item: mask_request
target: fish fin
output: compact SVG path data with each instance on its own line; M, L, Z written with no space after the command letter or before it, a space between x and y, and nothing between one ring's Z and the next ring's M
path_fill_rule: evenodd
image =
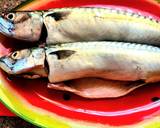
M58 50L60 51L55 51L50 53L50 55L56 55L58 59L65 59L69 57L76 52L72 50Z
M57 90L66 91L73 92L73 94L76 90L73 88L68 86L62 82L60 83L54 83L56 84L52 83L48 83L48 86L46 87Z
M146 85L146 83L144 83L141 81L130 82L122 81L117 81L107 80L96 78L83 78L79 79L73 80L63 83L57 84L50 84L49 83L48 88L65 91L71 92L77 95L87 98L114 98L118 97L123 96L140 87Z
M28 74L22 76L25 78L30 79L34 79L41 78L41 76L39 75L28 75L30 74L26 75Z
M48 16L50 16L54 18L56 22L57 21L58 21L66 19L66 17L71 13L69 12L64 12L60 11L58 12L54 12L47 15Z

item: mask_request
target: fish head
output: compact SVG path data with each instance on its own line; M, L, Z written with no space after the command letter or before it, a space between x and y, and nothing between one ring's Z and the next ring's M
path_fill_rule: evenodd
M22 40L30 41L35 42L33 41L38 41L41 35L41 30L43 25L42 14L40 11L34 12L28 12L30 11L23 12L25 11L21 12L20 11L18 12L5 12L0 15L0 32L9 37L10 37Z
M4 70L7 73L11 75L21 75L30 76L30 77L34 75L42 76L46 76L46 70L44 65L45 61L45 53L43 48L35 48L31 49L26 49L18 51L13 52L6 56L1 57L0 60L0 68Z

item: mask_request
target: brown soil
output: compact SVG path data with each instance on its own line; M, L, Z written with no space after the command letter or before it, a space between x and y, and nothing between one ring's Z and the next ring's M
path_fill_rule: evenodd
M23 2L28 1L26 0L0 0L0 8L1 10L0 11L8 11L14 8Z
M39 128L37 127L32 125L17 117L0 117L0 128Z

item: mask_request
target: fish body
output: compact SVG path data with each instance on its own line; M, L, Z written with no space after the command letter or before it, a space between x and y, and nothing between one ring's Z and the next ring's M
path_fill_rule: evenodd
M160 80L160 48L152 46L137 44L126 43L120 42L76 42L74 43L60 44L48 46L44 48L40 48L26 49L14 52L10 55L0 58L0 67L9 74L17 75L21 75L25 77L31 78L44 77L48 77L50 83L54 83L66 81L74 79L82 78L87 77L94 77L112 80L127 81L132 81L143 80L148 83L152 82L156 82Z
M41 40L42 36L47 44L52 44L73 42L84 41L95 41L110 40L126 42L144 43L147 42L150 44L159 45L160 43L160 21L157 20L149 16L144 16L137 13L117 9L101 8L88 8L83 7L81 8L61 8L53 9L46 11L38 11L12 12L3 14L0 18L0 31L6 35L15 38L23 40L27 40L32 42Z

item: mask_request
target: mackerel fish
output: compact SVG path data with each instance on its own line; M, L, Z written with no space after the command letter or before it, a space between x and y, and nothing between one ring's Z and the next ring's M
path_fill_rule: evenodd
M160 48L152 46L119 42L107 42L101 41L103 42L81 42L69 43L65 44L49 45L43 48L37 48L25 49L11 53L10 55L6 56L0 58L0 66L3 70L9 74L15 75L22 76L29 78L48 77L50 83L55 83L75 79L87 77L96 77L105 79L125 81L131 81L142 80L148 83L152 82L156 82L160 80Z
M150 16L144 16L138 13L132 12L125 10L113 9L109 8L91 7L84 7L78 8L58 8L49 10L41 11L21 11L7 12L3 13L0 17L0 32L9 37L34 42L38 41L41 42L46 42L46 44L52 44L73 42L90 41L102 41L106 40L111 41L132 42L139 43L146 43L154 45L160 45L160 21Z

